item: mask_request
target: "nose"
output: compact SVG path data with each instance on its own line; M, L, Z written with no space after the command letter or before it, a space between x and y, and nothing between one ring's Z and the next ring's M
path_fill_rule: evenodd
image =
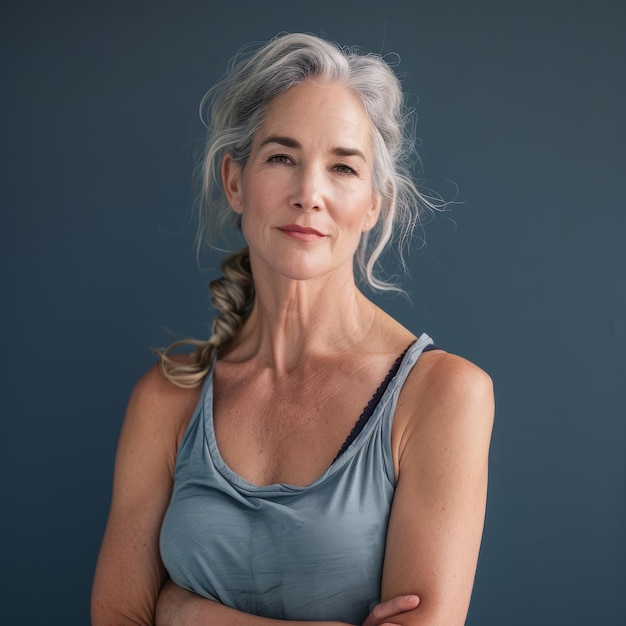
M302 166L294 174L293 187L290 199L290 206L300 210L320 210L323 205L323 187L324 183L323 176L316 167L312 166L306 167Z

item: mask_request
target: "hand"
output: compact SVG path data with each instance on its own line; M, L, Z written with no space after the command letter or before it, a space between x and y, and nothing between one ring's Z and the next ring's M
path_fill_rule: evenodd
M363 624L363 626L399 626L393 622L386 621L396 615L415 609L419 604L420 600L418 596L414 595L404 595L392 598L375 606L370 613Z

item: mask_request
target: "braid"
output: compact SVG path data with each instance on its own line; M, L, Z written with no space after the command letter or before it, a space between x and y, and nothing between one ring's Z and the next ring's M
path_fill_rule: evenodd
M255 296L254 284L251 272L248 247L246 247L226 258L220 266L224 276L210 282L211 303L218 313L213 322L211 337L205 341L186 339L175 342L163 350L156 351L160 358L162 370L166 378L179 387L192 388L200 384L210 369L214 355L218 350L228 344L235 336L249 315ZM170 358L169 353L174 349L181 346L195 346L189 363L183 364Z

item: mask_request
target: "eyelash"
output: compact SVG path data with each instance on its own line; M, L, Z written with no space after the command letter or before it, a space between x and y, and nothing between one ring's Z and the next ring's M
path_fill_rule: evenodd
M277 163L281 163L292 162L292 160L288 155L282 154L275 154L277 155L273 155L268 158L268 162Z
M339 171L339 173L341 173L353 175L357 175L358 173L354 168L348 165L344 164L338 164L334 166L335 170Z
M334 170L341 174L352 175L358 175L358 171L354 168L346 164L340 163L333 166ZM276 154L268 157L268 162L282 164L293 163L292 158L285 154Z

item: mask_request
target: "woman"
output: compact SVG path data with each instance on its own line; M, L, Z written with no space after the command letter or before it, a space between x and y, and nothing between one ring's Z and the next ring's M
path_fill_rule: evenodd
M414 208L428 204L411 183L402 162L407 155L402 96L397 79L380 57L351 53L310 35L285 35L231 67L229 76L210 94L212 104L203 174L204 226L214 230L219 215L240 228L248 247L223 262L224 277L210 286L218 312L212 337L187 357L162 356L161 363L141 378L131 397L118 448L111 510L96 572L92 602L93 624L258 624L319 622L329 624L464 624L470 597L484 520L488 450L494 409L490 377L470 363L434 347L428 335L415 336L366 298L356 285L355 271L376 289L391 288L373 275L377 261L396 230L410 233Z

